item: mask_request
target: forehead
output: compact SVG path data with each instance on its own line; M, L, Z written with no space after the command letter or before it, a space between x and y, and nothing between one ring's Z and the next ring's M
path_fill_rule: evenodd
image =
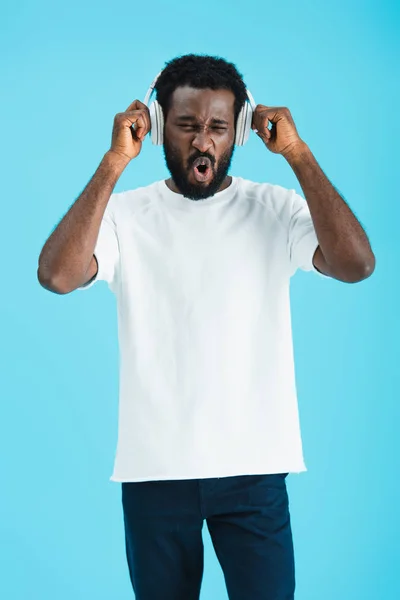
M209 89L199 89L188 86L180 86L173 92L169 111L174 117L185 116L189 116L201 119L216 118L227 119L233 119L235 97L232 91L224 89L215 90Z

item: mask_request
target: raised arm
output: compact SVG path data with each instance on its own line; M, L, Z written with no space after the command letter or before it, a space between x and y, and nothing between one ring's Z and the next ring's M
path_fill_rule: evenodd
M303 190L310 212L319 245L314 255L314 266L323 273L344 282L354 283L367 278L373 273L375 266L375 258L366 233L354 214L323 172L309 148L299 136L289 109L285 107L270 107L258 105L254 111L252 127L270 151L284 156L292 168Z
M97 272L97 263L93 254L104 214L115 185L128 163L140 153L143 139L150 129L150 119L147 107L136 99L128 108L126 112L117 114L114 120L111 148L106 152L92 179L49 237L40 254L37 274L40 284L48 290L58 294L67 294L88 282ZM131 127L135 123L135 130Z

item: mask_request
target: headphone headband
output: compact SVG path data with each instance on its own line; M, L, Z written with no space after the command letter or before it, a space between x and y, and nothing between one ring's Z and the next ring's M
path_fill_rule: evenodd
M147 107L153 92L158 79L163 71L160 71L154 79L149 88L143 102ZM251 107L253 111L255 110L256 106L254 99L250 91L246 88L246 94Z
M153 92L158 79L162 72L161 70L154 79L149 88L143 102L147 107L151 96Z
M246 91L247 97L249 101L252 111L254 111L256 107L256 104L254 99L250 91L246 88Z

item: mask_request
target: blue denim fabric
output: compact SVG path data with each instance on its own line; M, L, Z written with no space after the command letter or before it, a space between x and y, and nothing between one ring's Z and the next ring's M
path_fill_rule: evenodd
M295 574L293 545L286 480L287 473L270 475L248 475L217 478L122 483L122 493L127 557L131 581L137 600L199 600L203 571L203 549L202 528L205 520L215 551L223 572L229 600L294 600Z

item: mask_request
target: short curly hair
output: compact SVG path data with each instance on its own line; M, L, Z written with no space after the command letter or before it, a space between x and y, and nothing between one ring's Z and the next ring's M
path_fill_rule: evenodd
M155 86L158 101L162 108L165 119L170 108L171 98L173 93L177 87L187 85L199 89L209 88L214 90L225 89L232 91L235 97L234 109L235 125L239 113L247 98L246 88L242 75L238 71L235 65L220 57L197 54L190 54L177 57L167 63L160 75Z

